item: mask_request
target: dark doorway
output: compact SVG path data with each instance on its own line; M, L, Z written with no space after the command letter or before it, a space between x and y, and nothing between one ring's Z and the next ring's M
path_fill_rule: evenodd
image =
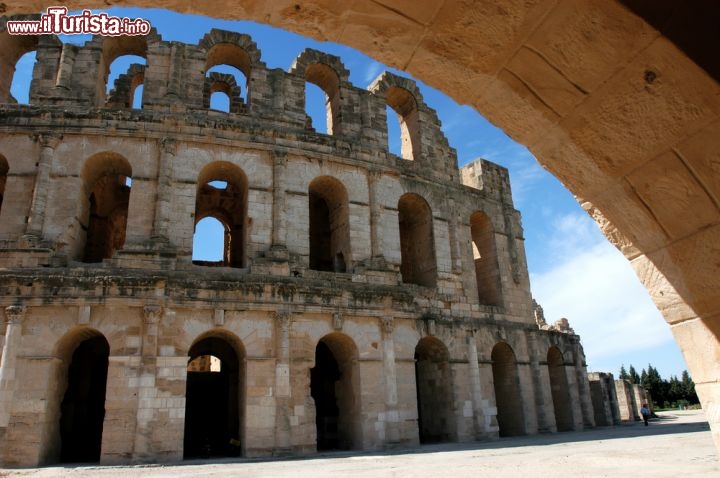
M428 443L446 442L454 439L453 405L451 375L448 350L441 341L433 337L426 337L420 340L415 350L415 370L418 414L418 426L420 443Z
M557 347L551 347L548 352L547 361L553 402L557 429L559 431L569 431L573 429L573 421L571 403L569 395L568 383L562 354Z
M317 447L318 451L339 449L338 425L339 409L337 405L336 384L340 379L340 372L337 362L326 343L320 342L316 349L315 361L316 365L311 371L311 395L315 401L316 411Z
M494 385L497 411L497 419L499 427L499 433L500 437L523 435L525 434L524 416L520 391L516 358L511 347L505 343L498 343L493 349L491 355Z
M80 343L74 352L68 370L67 387L61 405L60 428L61 446L60 461L64 463L95 463L100 461L103 427L105 412L105 400L109 351L109 344L103 336L95 336Z
M359 400L355 395L359 391L358 374L356 367L357 353L353 341L341 334L331 334L321 340L316 347L315 367L311 369L311 395L315 403L316 413L317 451L336 450L349 450L360 446L359 429Z
M329 217L329 208L325 199L311 191L309 194L310 222L310 268L314 270L325 271L333 271L333 266L331 243L331 229Z
M241 455L240 426L241 417L239 394L241 374L239 365L240 361L235 349L226 341L217 337L209 337L198 342L191 348L187 374L184 443L184 459L237 456Z

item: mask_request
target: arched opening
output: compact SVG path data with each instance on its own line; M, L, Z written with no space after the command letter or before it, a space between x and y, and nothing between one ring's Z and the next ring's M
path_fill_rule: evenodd
M11 100L19 104L29 104L30 89L34 66L35 66L37 53L36 51L29 51L21 56L15 65L15 70L12 78L12 82L10 88Z
M420 442L425 443L446 442L455 439L454 402L453 403L452 373L450 367L448 349L439 339L432 337L424 337L417 344L414 355L418 417L418 426Z
M306 80L305 87L305 110L308 121L307 127L319 133L328 134L329 121L331 121L331 118L327 118L325 109L326 97L325 93L316 85Z
M121 156L111 153L103 153L92 157L86 162L83 172L87 213L87 222L85 246L83 252L83 261L89 263L99 262L112 257L115 251L122 248L125 241L132 172L129 162Z
M387 135L388 133L388 150L390 153L402 158L402 143L401 139L402 135L401 120L394 110L388 105L386 105Z
M205 73L206 81L210 80L212 83L214 75L219 75L223 77L228 77L232 79L233 87L237 87L234 95L240 103L249 103L249 93L248 88L251 69L251 59L248 53L240 46L229 43L216 43L209 50L207 54L205 66ZM233 95L228 94L232 106Z
M238 456L242 454L242 434L243 430L242 395L244 384L244 350L239 342L234 347L231 342L220 336L210 335L195 342L190 349L187 373L184 442L184 459Z
M478 298L481 304L497 306L502 304L500 289L500 270L498 264L493 226L491 220L484 212L476 211L470 216L470 223Z
M203 100L206 108L229 113L241 113L244 106L240 84L242 74L238 69L221 65L208 72L204 84Z
M435 287L437 278L437 270L431 209L427 202L419 195L412 193L406 193L399 199L398 208L401 253L401 273L403 282L421 285L428 287Z
M396 113L399 125L400 151L400 156L404 159L409 160L413 160L418 158L420 154L420 136L419 113L416 99L411 92L403 88L393 86L388 89L386 93L386 103ZM390 137L390 128L388 131L388 137ZM388 117L388 122L390 121L390 117Z
M570 399L568 383L565 368L562 352L556 347L551 347L548 351L547 358L547 362L557 429L559 431L569 431L573 430L572 404Z
M305 70L306 85L305 92L305 107L308 117L312 119L312 126L316 131L332 135L341 134L340 99L340 81L338 75L330 66L320 63L312 63Z
M195 232L193 239L193 251L192 260L194 264L202 265L225 264L227 259L225 255L228 250L226 243L228 236L228 231L226 225L214 217L205 217L196 223Z
M317 451L358 449L361 445L360 384L357 349L353 341L348 336L338 333L332 333L322 338L316 346L315 365L311 370L311 395L315 404L317 439Z
M134 104L135 93L139 85L144 83L144 72L147 67L148 37L141 35L133 36L121 35L119 36L94 37L93 41L101 41L102 55L102 60L98 68L97 92L100 105L111 105L116 107L141 108L142 104Z
M0 57L0 103L18 103L25 104L29 103L29 94L34 68L36 62L39 37L31 35L10 35L5 31L0 36L0 49L2 53Z
M200 247L205 248L205 244L195 240L193 244L193 260L195 264L207 266L223 266L239 268L245 267L245 244L247 232L247 197L248 189L246 176L240 168L229 162L216 162L208 165L200 173L198 180L198 187L195 212L196 228L196 238L206 233L205 226L214 224L217 231L217 223L221 224L224 231L223 246L221 257L215 260L201 259L203 253L195 250ZM215 222L209 221L199 229L201 221L206 218L213 218ZM208 248L210 252L216 250L216 246Z
M329 176L322 176L313 180L309 186L309 226L310 268L314 270L323 271L345 272L350 269L351 259L349 212L347 191L341 182Z
M4 156L0 154L0 212L1 214L3 201L9 168L8 162Z
M132 109L142 109L142 100L144 92L144 84L137 84L133 91L132 96Z
M515 436L525 434L524 415L519 385L519 379L515 355L511 347L505 343L497 343L493 349L491 354L493 377L497 411L497 418L500 436Z
M211 93L210 102L210 109L218 111L226 112L230 112L230 98L227 92L218 90Z
M106 105L110 107L142 109L142 96L144 89L144 80L146 67L144 58L136 55L124 55L115 59L110 66L109 73L109 78L107 84L107 96Z
M60 407L59 427L60 433L60 461L64 463L88 463L99 462L100 458L105 410L105 401L109 353L109 344L102 335L93 335L79 343L73 352L67 372L67 386Z

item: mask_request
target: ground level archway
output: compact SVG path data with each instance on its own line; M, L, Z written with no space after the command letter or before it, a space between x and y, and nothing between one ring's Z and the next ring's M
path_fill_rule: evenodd
M211 335L200 339L190 348L187 375L184 444L184 459L238 456L242 454L242 436L243 426L242 399L244 387L244 351L235 346L224 337Z
M67 385L60 407L59 429L60 433L60 463L96 463L100 461L105 405L109 352L109 345L105 337L99 334L94 334L79 343L73 352L67 371Z
M520 391L519 379L516 359L513 350L508 344L502 342L495 345L491 353L493 380L497 411L497 418L500 437L522 435L526 433L522 398Z
M416 346L414 355L418 416L418 426L420 443L432 443L452 441L456 438L454 418L454 409L452 375L447 347L437 338L428 336L421 339Z
M317 451L358 449L361 445L360 383L357 348L351 338L341 333L331 333L322 338L317 344L315 354L315 365L311 370L311 395L315 404L317 439Z

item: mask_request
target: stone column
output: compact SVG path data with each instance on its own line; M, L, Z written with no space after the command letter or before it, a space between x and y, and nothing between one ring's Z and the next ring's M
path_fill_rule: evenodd
M583 418L583 422L586 427L595 427L594 412L592 404L589 382L587 375L584 353L578 339L574 345L575 365L575 369L580 397L580 402Z
M383 370L385 394L385 445L397 444L400 440L397 382L397 376L395 358L395 350L393 334L394 328L394 318L388 316L380 319L382 337L383 363Z
M530 362L517 361L517 369L524 416L525 434L534 434L538 432L538 424L537 403L533 375L535 372L531 366Z
M376 195L376 184L381 175L380 171L374 170L369 170L367 176L370 213L370 228L371 250L371 257L374 258L383 256L381 244L381 238L379 230L379 225L381 213L378 199Z
M18 347L19 349L22 333L22 322L25 316L26 310L24 306L15 305L4 308L7 322L5 337L0 365L0 428L8 427L10 418L10 414L15 386L16 362Z
M152 236L157 239L165 242L169 242L169 225L171 216L172 198L172 185L174 177L173 171L177 145L175 140L166 136L160 143L160 150L157 189L157 200L155 208L155 216L153 226Z
M570 400L573 423L573 429L576 431L581 431L585 427L583 414L582 395L582 391L578 379L574 364L564 362L563 369L567 381Z
M483 407L482 388L476 340L474 331L469 331L467 336L468 350L468 360L472 399L473 407L475 440L480 439L484 436L486 430L486 419Z
M26 235L40 239L42 234L48 199L48 193L50 190L50 176L55 149L60 143L62 136L56 134L44 133L37 136L37 139L41 147L34 186L33 195L26 228Z
M158 325L163 312L162 306L154 305L145 305L143 309L143 329L138 382L138 400L136 430L134 443L133 458L140 458L154 454L153 432L155 415L159 412L157 404L158 390L156 386L157 366Z
M285 170L287 162L286 153L278 151L273 151L273 196L272 219L272 248L286 248L286 235L287 237L285 214Z
M290 409L291 405L290 364L290 343L291 317L288 312L273 312L273 318L275 318L277 343L276 380L275 394L276 402L275 443L274 455L283 455L291 453L292 448L291 437Z

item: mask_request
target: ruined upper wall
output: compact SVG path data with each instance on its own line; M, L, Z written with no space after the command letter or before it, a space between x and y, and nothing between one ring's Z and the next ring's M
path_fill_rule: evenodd
M99 110L130 109L134 89L143 84L142 107L143 111L174 115L201 114L209 109L211 94L220 90L228 96L230 107L226 119L229 126L267 120L280 123L284 130L317 135L306 112L305 84L309 82L318 85L326 94L328 115L328 136L339 141L351 141L357 149L374 151L378 159L392 165L401 160L412 160L412 174L430 179L457 182L457 155L442 132L436 112L426 105L415 82L386 72L380 75L366 91L349 83L349 73L338 57L310 49L303 51L287 72L269 68L262 62L260 50L249 35L213 29L196 44L163 41L154 29L146 36L96 36L81 46L61 43L54 35L22 36L8 35L6 28L7 17L0 20L0 71L6 72L0 80L0 103L15 103L9 92L16 61L26 52L37 51L29 95L30 107ZM111 63L122 55L136 55L146 59L146 65L134 64L114 82L113 89L107 94L107 80ZM389 154L386 105L397 113L401 128L402 158ZM227 65L237 68L244 76L245 84L239 84L234 76L207 72L216 65Z
M512 205L512 198L509 174L507 168L496 164L481 158L479 158L471 162L460 168L460 179L463 185L479 190L484 191L486 195L495 200L505 204Z

